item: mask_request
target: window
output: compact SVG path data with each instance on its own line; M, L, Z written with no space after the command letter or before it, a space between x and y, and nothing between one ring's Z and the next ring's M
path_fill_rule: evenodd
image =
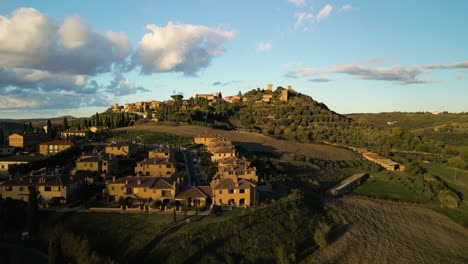
M144 188L144 192L147 192L147 190L148 189Z
M219 190L219 194L222 194L222 190Z
M241 189L240 188L239 193L245 193L245 189Z
M234 189L229 189L228 192L228 194L234 194Z
M50 187L52 186L45 186L44 189L45 192L50 192L52 188Z
M7 191L12 191L13 189L13 187L11 186L6 186L5 189Z
M112 192L114 190L114 186L112 186L111 188Z
M19 187L19 191L22 192L23 192L24 188L23 187Z
M219 199L219 204L222 204L222 199Z
M1 169L4 169L6 167L3 165L1 165Z

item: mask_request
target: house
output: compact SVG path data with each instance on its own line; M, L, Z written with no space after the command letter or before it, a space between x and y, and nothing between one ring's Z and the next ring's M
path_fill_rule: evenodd
M73 131L64 131L60 132L60 138L63 139L78 138L82 138L86 137L86 131L82 130L77 130Z
M236 154L235 149L233 146L227 146L223 147L211 148L210 151L213 155L211 157L211 161L214 162L224 159L232 157L235 157Z
M359 185L369 177L369 175L364 173L359 173L361 174L355 174L351 176L348 177L339 183L328 190L327 193L332 196L338 196L342 195L351 190Z
M175 173L176 171L175 165L171 162L170 161L163 158L149 158L137 163L135 169L135 174L140 175L150 176L169 177Z
M66 150L73 147L74 145L73 143L68 141L62 140L53 140L55 141L50 141L42 143L39 144L39 154L45 156L54 155L58 153Z
M14 153L14 147L10 146L0 146L0 156L6 156L13 155Z
M20 148L24 148L24 147L36 145L40 143L45 142L48 140L48 136L46 133L40 132L17 132L19 133L14 133L9 136L9 146Z
M75 168L72 172L73 176L79 171L84 171L95 172L101 175L103 174L114 173L118 170L118 160L111 157L107 155L82 155L76 160L75 164Z
M220 179L233 178L245 179L254 182L258 182L258 177L256 174L256 168L252 166L250 162L244 159L236 157L232 157L224 159L218 161L218 175Z
M213 94L196 94L196 97L194 98L203 98L209 101L211 101L215 100L218 96Z
M134 144L118 143L114 143L116 144L112 144L105 147L105 153L110 155L119 156L127 156L135 154L137 149L136 150L136 146Z
M154 149L149 151L148 152L148 158L160 158L168 160L173 160L174 158L175 153L175 149L167 146L159 146Z
M212 204L213 191L211 186L190 186L176 195L175 197L175 201L180 203L180 205L189 207L193 206L204 207L210 207Z
M13 179L3 182L0 186L0 192L3 199L9 198L28 202L29 192L34 188L36 188L38 195L38 199L39 203L44 205L55 204L65 204L71 193L74 188L72 184L65 184L62 180L61 176L52 176L38 175L36 176L30 176Z
M227 96L223 98L223 100L229 103L231 103L241 101L241 96L237 95L233 95L231 96Z
M210 184L213 190L213 200L215 205L246 206L251 206L257 204L259 196L256 185L249 181L244 179L239 179L234 177L220 180L213 180Z
M154 201L159 200L166 203L174 199L176 192L176 182L172 182L168 179L162 178L139 176L133 177L128 175L127 177L109 180L106 183L105 193L108 197L108 201L116 201L122 197L128 199L132 199L140 201Z
M110 130L109 128L102 126L93 126L89 128L89 131L93 133L100 134L108 133Z
M0 161L0 174L8 174L8 170L10 166L21 164L25 164L29 162L27 161Z
M219 141L220 139L220 137L218 136L206 134L199 134L198 136L194 137L194 143L197 144L202 144L207 146L215 143Z
M405 170L405 166L390 159L384 157L372 152L366 152L368 153L363 153L363 157L368 160L377 164L390 171L403 171Z

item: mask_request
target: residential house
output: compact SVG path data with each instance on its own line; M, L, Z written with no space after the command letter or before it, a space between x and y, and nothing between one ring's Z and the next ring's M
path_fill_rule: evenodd
M201 134L195 137L194 138L194 143L197 144L202 144L207 146L215 143L219 141L220 139L220 137L218 136L206 134Z
M112 144L105 147L105 153L110 155L119 156L127 156L135 154L137 150L135 145L134 144L120 143L114 143L116 144Z
M223 147L211 148L210 151L213 155L211 157L211 161L214 162L224 159L232 157L235 157L236 154L235 149L233 146L227 146Z
M101 175L105 174L114 173L118 170L118 160L113 158L108 155L82 155L76 160L75 164L75 168L72 173L74 175L79 171L84 171L95 172Z
M252 166L250 162L245 159L243 159L236 157L229 157L231 158L223 159L218 161L218 174L219 178L223 179L230 178L234 178L236 177L240 179L244 179L249 180L253 182L258 182L258 177L256 173L256 168Z
M176 171L175 164L170 161L163 158L149 158L137 163L135 169L135 173L138 175L152 176L165 177L169 177L175 173Z
M208 207L212 205L213 190L212 190L211 186L190 186L176 195L175 197L175 201L180 203L180 205L185 206L189 206Z
M176 192L176 182L172 182L168 179L162 178L139 176L133 177L128 175L127 177L109 180L107 182L106 190L104 191L107 196L109 201L115 201L122 197L127 199L128 198L141 201L154 201L159 200L166 203L174 199Z
M8 174L8 170L10 166L21 164L25 164L29 162L27 161L0 161L0 174Z
M241 96L239 95L233 95L231 96L227 96L223 98L224 100L225 101L229 103L233 103L236 102L241 101Z
M74 184L65 184L62 180L61 176L51 176L39 175L37 176L30 176L11 179L2 183L0 186L0 192L3 199L10 198L27 202L28 200L29 194L32 188L36 188L38 195L38 200L40 204L47 205L52 203L57 204L62 204L66 202L74 188Z
M213 190L213 200L215 205L219 205L242 206L251 206L257 204L259 196L257 189L255 184L249 181L244 179L230 178L219 180L213 180L210 184Z
M36 145L40 143L44 142L48 140L48 136L46 133L40 132L17 132L19 133L14 133L9 136L9 146L20 148L24 148L24 147Z
M175 149L168 146L159 146L154 149L149 151L148 152L148 158L160 158L170 161L168 160L174 161Z
M63 140L53 140L55 141L50 141L42 143L39 144L39 154L45 156L54 155L58 153L66 150L73 147L75 145L72 142Z

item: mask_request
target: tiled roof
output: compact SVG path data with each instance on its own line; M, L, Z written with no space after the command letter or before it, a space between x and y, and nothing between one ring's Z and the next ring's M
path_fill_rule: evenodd
M52 140L54 141L50 141L39 144L40 145L62 145L67 146L65 145L71 146L75 145L71 142L63 140Z
M372 159L377 160L381 159L385 159L385 157L378 155L379 154L368 152L370 153L365 153L364 156L365 156Z
M43 185L50 186L63 186L60 176L40 175L36 175L38 176L32 176L16 178L14 179L5 181L2 185L5 186L45 186Z
M210 196L212 196L212 191L209 191L212 188L209 186L192 186L177 194L175 198L178 199L197 198L206 198ZM203 187L203 189L201 188L199 187Z
M251 186L255 186L254 184L247 180L243 179L238 180L238 187L235 186L235 180L228 178L223 180L213 188L214 190L227 189L247 189L251 187Z
M115 182L111 181L110 180L109 184L125 184L125 186L130 188L135 187L139 187L153 189L174 189L174 187L170 182L168 179L161 178L157 177L145 176L137 176L135 177L129 176L121 178L115 180Z
M139 162L139 164L148 165L162 165L164 164L169 165L173 165L173 164L165 159L161 158L149 158L147 159L142 160L144 161Z

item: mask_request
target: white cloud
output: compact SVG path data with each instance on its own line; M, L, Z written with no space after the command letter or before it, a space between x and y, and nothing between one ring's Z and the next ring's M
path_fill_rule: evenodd
M257 46L257 50L260 51L268 51L272 49L272 44L269 42L260 42Z
M318 72L316 69L312 68L301 68L291 71L289 71L285 76L285 77L290 78L294 78L311 76L317 74Z
M329 4L327 4L327 5L323 7L317 15L317 22L319 22L323 20L328 18L333 9L333 7Z
M393 57L372 57L374 58L369 58L363 61L367 64L374 64L372 65L381 64L386 64L390 62L395 61L395 58Z
M131 49L129 38L125 34L111 32L103 33L93 32L88 25L76 16L67 17L61 25L55 20L32 8L21 8L14 11L10 17L0 16L0 67L8 67L27 68L52 72L93 75L97 73L109 71L113 64L120 63L128 56Z
M430 64L425 66L425 68L430 69L458 69L456 68L464 69L468 69L468 61L460 61L462 62L458 62L449 64Z
M311 79L307 80L310 82L314 82L319 83L330 82L334 80L327 78L313 78L315 79Z
M294 4L296 6L306 6L307 4L306 0L288 0L288 2Z
M307 28L306 25L310 23L310 22L314 20L314 16L312 13L302 12L300 13L296 13L295 15L297 19L295 24L294 27L296 29L303 27L305 31L306 30L307 32Z
M134 63L141 65L143 73L167 72L171 71L182 72L186 75L192 75L202 68L207 67L213 58L221 55L223 52L222 46L234 38L236 34L235 32L195 25L187 24L175 24L169 21L166 27L161 27L151 24L145 26L150 32L145 34L139 43L134 59Z
M7 109L28 108L33 108L38 107L42 105L40 101L36 99L36 100L20 98L12 96L1 96L0 99L0 109Z
M128 95L135 94L138 92L147 92L150 91L140 86L137 87L137 86L132 83L129 79L125 78L122 74L118 73L111 82L106 88L106 92L107 92L115 96L123 96Z
M399 84L403 84L426 83L431 81L427 79L421 79L417 77L422 73L421 67L416 65L403 67L398 65L396 66L384 68L371 68L355 64L346 64L332 67L328 71L331 73L342 73L356 76L361 79L368 80L375 80L394 81Z
M351 5L349 4L345 4L347 5L343 5L340 10L344 12L350 11L351 10L355 8Z

